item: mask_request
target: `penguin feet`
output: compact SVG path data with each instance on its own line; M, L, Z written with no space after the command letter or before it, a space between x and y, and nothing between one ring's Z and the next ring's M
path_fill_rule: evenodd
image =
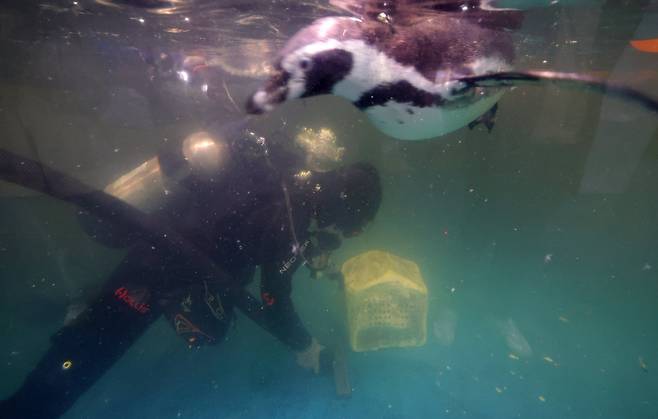
M493 107L473 121L468 124L468 128L472 130L480 124L484 125L487 129L488 133L492 133L491 132L495 124L495 119L498 107L497 102Z

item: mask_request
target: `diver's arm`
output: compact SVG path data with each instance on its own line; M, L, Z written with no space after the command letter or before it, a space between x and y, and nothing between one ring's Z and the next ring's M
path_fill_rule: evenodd
M286 271L283 263L281 268L277 263L269 263L262 266L261 281L261 296L270 332L276 337L292 349L296 351L303 351L311 345L312 339L296 312L291 298L292 286L292 273L301 262L296 260Z

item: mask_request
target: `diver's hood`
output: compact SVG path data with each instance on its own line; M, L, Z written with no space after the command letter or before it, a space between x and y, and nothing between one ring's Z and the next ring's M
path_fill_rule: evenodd
M318 204L316 212L318 227L323 228L333 226L339 230L347 237L357 234L373 219L380 206L382 193L378 172L373 166L367 163L357 163L329 172L320 174Z

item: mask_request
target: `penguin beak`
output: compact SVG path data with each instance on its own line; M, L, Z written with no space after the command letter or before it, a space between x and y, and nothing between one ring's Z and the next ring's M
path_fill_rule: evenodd
M272 76L270 78L262 89L260 89L250 96L246 104L246 112L250 114L260 114L271 111L275 106L285 101L288 95L288 82L291 74L281 69L276 71L276 73Z

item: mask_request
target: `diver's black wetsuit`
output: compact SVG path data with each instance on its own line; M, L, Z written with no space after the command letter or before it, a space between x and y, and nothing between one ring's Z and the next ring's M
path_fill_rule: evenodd
M192 191L186 198L164 208L158 215L210 256L228 273L229 280L205 277L181 256L164 252L143 241L133 244L127 255L112 274L98 297L74 321L57 332L52 338L52 346L16 393L0 407L1 418L54 418L64 413L161 315L165 315L179 335L191 346L221 342L233 319L235 306L258 313L261 319L260 324L294 350L304 350L312 341L295 312L291 299L291 280L293 272L303 263L304 257L299 248L310 250L309 227L313 209L306 198L309 192L289 179L290 207L286 203L279 176L272 174L262 160L248 157L227 174L202 181L194 180L186 186ZM261 271L261 301L241 292L258 265Z

